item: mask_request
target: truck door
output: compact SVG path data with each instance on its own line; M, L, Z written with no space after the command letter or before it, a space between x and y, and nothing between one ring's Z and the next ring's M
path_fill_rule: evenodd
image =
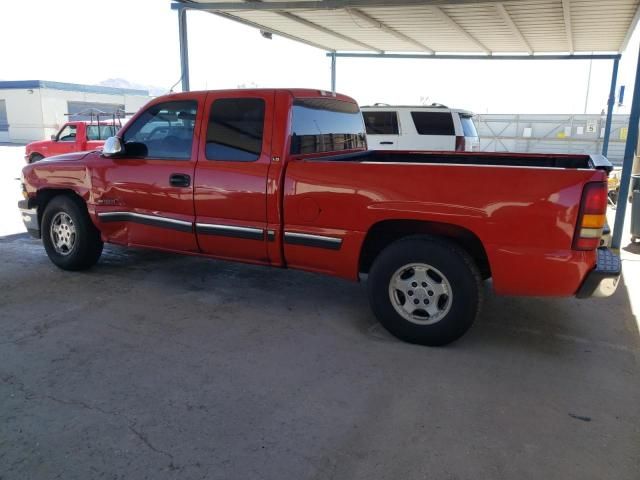
M456 133L453 119L451 111L403 110L401 120L403 131L400 141L400 150L410 150L453 151L456 149Z
M268 263L267 244L267 176L271 161L271 144L275 92L239 92L212 92L207 95L204 118L202 124L200 148L195 176L195 225L198 244L204 253L220 257L258 263Z
M115 243L145 246L178 251L198 252L194 230L193 183L197 152L197 131L194 127L199 124L205 95L194 93L174 100L166 99L149 106L129 124L121 135L125 150L122 155L112 158L102 158L94 167L95 208L100 222L100 230L109 240Z
M76 151L76 144L78 137L78 129L76 124L65 124L57 134L54 141L50 143L49 151L47 156L51 156L69 153Z

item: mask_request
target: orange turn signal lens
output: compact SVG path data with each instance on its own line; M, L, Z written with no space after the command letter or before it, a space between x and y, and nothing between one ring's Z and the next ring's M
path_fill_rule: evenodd
M606 215L602 214L598 215L599 214L584 214L582 220L582 225L581 223L582 228L590 228L597 229L601 228L605 225L606 221Z

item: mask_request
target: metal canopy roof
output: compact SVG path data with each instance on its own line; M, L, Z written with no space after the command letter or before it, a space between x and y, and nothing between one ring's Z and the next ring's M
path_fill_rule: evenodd
M220 1L198 0L175 0L174 7L203 10L329 51L382 52L463 53L491 55L495 53L542 54L566 52L623 52L640 17L640 0L515 0L496 2L468 0L303 0L293 1L271 0L234 0Z

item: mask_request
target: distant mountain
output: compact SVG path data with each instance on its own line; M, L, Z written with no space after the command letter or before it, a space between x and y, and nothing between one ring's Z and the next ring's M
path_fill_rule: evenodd
M99 82L99 85L103 86L121 88L125 88L147 90L151 96L159 96L168 93L168 88L148 85L144 85L130 82L128 80L120 78L111 78Z

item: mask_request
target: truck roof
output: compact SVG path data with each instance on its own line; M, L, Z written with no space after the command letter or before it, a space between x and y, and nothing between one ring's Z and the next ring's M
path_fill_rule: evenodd
M99 122L94 120L95 121L87 120L68 120L64 123L67 124L80 124L80 123L88 125L113 125L118 123L111 120L100 120Z
M207 90L172 93L158 98L163 98L168 97L175 98L179 98L186 95L196 93L207 93L211 92L220 93L230 93L245 92L250 93L265 94L277 92L287 92L295 98L315 98L322 97L333 98L352 103L357 103L353 98L346 95L329 91L317 89L293 88L252 88L250 89L231 89Z

